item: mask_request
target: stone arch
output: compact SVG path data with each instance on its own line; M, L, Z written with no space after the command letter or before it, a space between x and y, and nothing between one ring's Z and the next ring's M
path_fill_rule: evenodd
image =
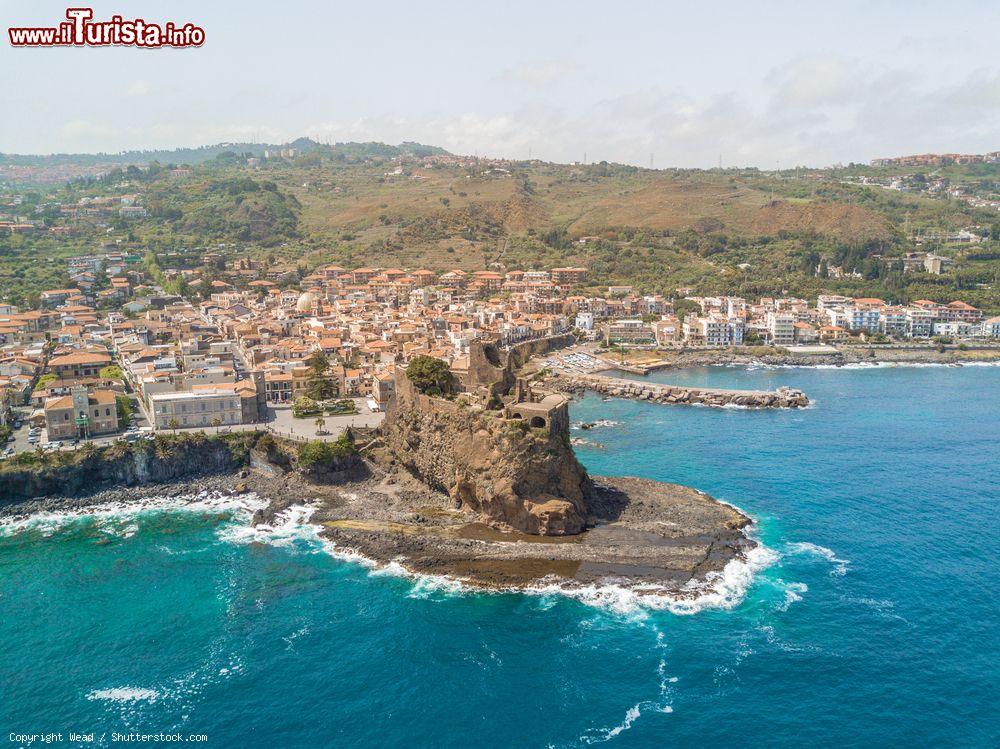
M529 423L530 427L535 428L544 428L546 425L546 420L540 416L536 415L531 417Z

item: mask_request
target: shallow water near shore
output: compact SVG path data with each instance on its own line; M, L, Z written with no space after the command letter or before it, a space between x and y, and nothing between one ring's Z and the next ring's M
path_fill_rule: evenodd
M245 528L254 497L203 498L179 508L177 500L85 515L38 518L0 527L0 730L10 731L175 731L208 735L210 746L430 746L571 747L605 743L625 747L704 746L720 741L782 746L995 746L1000 738L995 683L998 502L1000 498L1000 368L753 369L710 367L657 372L651 381L758 389L788 385L804 389L816 406L799 411L759 411L665 406L589 396L572 406L572 421L599 424L572 434L601 444L576 448L591 474L642 476L695 486L754 515L766 553L744 595L687 613L659 609L612 585L571 598L555 592L482 594L431 578L413 578L334 555L296 509L273 531Z

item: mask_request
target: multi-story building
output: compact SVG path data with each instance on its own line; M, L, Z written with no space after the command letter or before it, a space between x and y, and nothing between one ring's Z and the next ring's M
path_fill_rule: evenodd
M97 377L101 369L111 364L112 360L110 354L106 352L80 351L76 351L53 357L48 361L48 370L60 380Z
M615 321L607 325L606 332L606 342L611 343L654 343L655 335L651 326L640 319L624 319Z
M907 329L907 336L913 338L926 338L932 335L935 316L934 312L916 307L906 307Z
M826 310L831 325L844 328L849 331L874 333L879 332L880 326L881 313L879 307L853 305L851 306L830 308Z
M679 319L674 316L665 316L660 320L653 323L653 327L657 344L661 346L671 347L680 345L683 341L683 328Z
M685 318L682 326L685 340L692 345L712 347L718 347L742 344L745 327L744 319L737 317L729 317L720 313L711 313L707 315L689 315Z
M767 323L771 341L775 346L786 346L795 344L795 325L797 318L795 314L790 312L768 312Z
M85 438L114 433L119 427L115 392L103 390L88 391L85 386L74 386L68 395L48 399L43 406L48 437L49 441L77 438Z
M206 385L196 387L191 391L158 393L150 396L151 415L155 429L165 429L195 427L207 427L215 425L233 425L243 423L244 410L241 401L242 395L237 391L237 385ZM256 393L255 389L253 394L247 393L247 397L255 398Z

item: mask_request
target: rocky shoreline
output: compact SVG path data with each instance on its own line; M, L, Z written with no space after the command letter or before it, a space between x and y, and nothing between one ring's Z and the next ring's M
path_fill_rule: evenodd
M632 362L633 367L650 371L698 366L726 365L771 366L844 366L854 364L941 364L1000 363L1000 347L971 349L921 347L917 348L903 348L868 346L840 346L836 351L827 353L800 353L779 349L766 349L756 348L752 350L726 349L687 351L661 351L656 354L656 362L645 368L641 363Z
M600 375L577 375L572 377L560 376L551 378L552 385L564 392L579 393L588 390L596 392L604 396L647 401L664 404L689 405L701 405L714 407L735 406L746 408L801 408L809 406L809 398L800 390L781 386L773 391L739 391L700 387L689 387L652 383Z
M13 520L40 512L84 512L98 506L135 504L154 498L195 498L207 492L234 495L254 492L268 505L255 513L249 524L263 526L278 524L281 513L296 504L314 508L310 521L318 526L319 534L340 550L354 552L380 566L395 563L411 573L448 577L470 586L497 589L533 588L552 584L570 587L605 584L652 586L658 592L684 596L734 560L741 560L757 545L744 533L753 521L735 509L693 489L636 478L596 478L587 530L574 536L540 536L501 530L483 523L477 513L457 508L447 494L434 492L406 473L376 471L366 480L335 485L313 483L294 473L275 475L249 470L169 483L110 489L86 496L40 498L0 507L0 520Z

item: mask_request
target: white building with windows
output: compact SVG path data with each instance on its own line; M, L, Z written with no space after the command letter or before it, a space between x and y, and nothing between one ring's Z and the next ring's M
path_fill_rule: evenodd
M862 331L872 333L879 332L881 325L881 312L877 307L861 306L847 306L827 309L826 313L830 320L830 324L854 332Z
M204 386L196 390L188 392L167 392L150 395L150 413L155 429L186 428L241 424L243 420L240 396L233 386Z
M795 324L797 320L796 314L789 312L780 312L770 311L767 316L767 324L772 344L776 346L786 346L793 345L795 341Z

